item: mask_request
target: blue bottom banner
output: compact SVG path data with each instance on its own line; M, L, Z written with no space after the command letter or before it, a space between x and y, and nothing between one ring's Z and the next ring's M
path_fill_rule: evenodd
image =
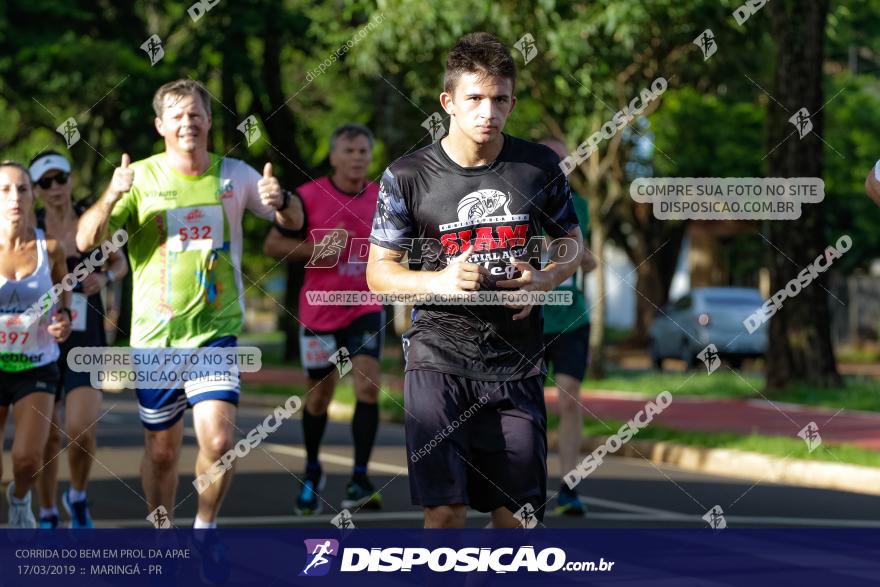
M722 530L668 529L487 530L334 529L106 530L5 530L0 533L0 585L242 585L354 585L459 585L465 586L502 585L710 585L856 585L880 583L880 530L822 529L727 529Z

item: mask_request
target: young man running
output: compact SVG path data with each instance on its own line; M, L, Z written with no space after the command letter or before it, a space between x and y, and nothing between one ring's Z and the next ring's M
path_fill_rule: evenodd
M372 291L426 294L468 292L480 289L551 290L575 272L581 257L582 239L567 182L558 165L559 159L549 148L501 133L514 104L515 66L507 48L490 33L473 33L461 38L448 57L441 103L450 118L449 136L394 162L384 173L372 233L367 278ZM404 335L406 428L410 487L414 504L423 505L425 527L462 527L468 506L491 514L493 527L519 527L526 514L542 519L546 497L546 413L543 398L542 318L541 307L423 305L416 308L412 328ZM553 241L565 237L568 247L563 261L563 247L552 246L549 264L541 270L539 257L522 262L530 238L541 239L542 228ZM400 263L406 251L410 252L409 268Z
M354 447L354 468L341 508L380 509L381 497L367 477L367 466L378 428L379 362L385 322L382 306L378 304L327 306L309 303L308 292L368 291L365 275L366 259L357 258L358 250L352 250L352 239L366 239L370 235L372 217L376 208L378 185L365 179L372 157L373 134L363 125L350 124L335 129L330 138L330 160L333 174L302 185L296 191L302 202L305 218L304 232L296 233L277 226L271 230L264 245L264 253L280 260L305 262L311 260L317 244L325 238L337 238L341 245L329 259L317 261L306 268L304 283L299 295L300 347L302 364L307 373L309 386L302 418L303 433L307 456L306 470L295 508L297 515L319 514L324 507L319 492L323 491L326 480L318 458L320 444L327 422L327 411L338 377L330 358L343 347L348 351L352 364L356 402L352 423Z
M86 488L96 446L96 423L100 416L101 392L91 386L88 373L71 371L66 364L69 350L79 347L103 347L107 345L104 327L104 306L100 293L105 287L127 275L128 267L124 254L120 251L109 253L109 262L83 279L71 292L72 325L70 337L62 344L58 365L61 376L56 400L52 426L44 455L44 465L38 483L41 528L56 528L59 524L57 504L59 454L62 446L61 405L65 410L64 436L72 440L67 447L70 473L70 486L62 495L62 502L69 516L71 528L91 528L92 521L87 500ZM69 160L56 151L46 151L33 158L29 166L30 175L35 185L35 194L44 206L37 214L37 226L45 231L48 237L60 242L66 254L66 270L72 274L78 265L90 256L93 252L80 253L75 246L78 218L85 210L72 202L73 177Z
M596 268L597 263L586 246L580 265L580 273L569 278L557 287L555 291L572 292L572 305L549 305L544 308L544 330L545 360L548 367L553 369L552 383L558 388L557 404L559 416L558 447L562 475L574 469L579 461L583 424L583 408L580 402L580 385L585 375L588 358L590 325L589 312L578 276L585 276ZM557 497L556 513L582 517L586 508L575 489L562 482ZM587 201L573 194L572 201L579 220L581 232L586 243L589 235L589 215ZM568 155L565 145L555 139L546 139L540 143L549 146L561 159Z
M59 284L66 275L64 252L55 239L47 239L43 231L33 225L33 196L31 182L27 169L17 162L3 161L0 165L0 439L4 431L6 418L11 405L15 430L12 451L13 480L6 489L9 528L36 528L36 522L31 506L31 491L42 466L44 448L48 439L59 376L57 364L59 346L70 334L69 292L61 292L59 305L48 296L54 285Z
M160 86L154 97L155 127L164 140L166 151L130 165L125 154L105 194L80 219L77 240L78 250L88 250L104 240L109 228L128 231L128 251L133 273L132 347L153 348L235 347L244 316L241 264L242 246L242 217L246 209L260 217L296 231L303 224L299 200L282 191L267 162L263 176L242 161L210 153L207 146L211 122L210 96L202 85L192 80L180 80ZM233 446L235 414L239 396L238 374L230 372L225 381L187 381L183 389L137 389L141 419L145 429L145 455L142 464L142 480L150 512L163 505L171 517L174 513L178 458L183 434L183 411L191 405L199 450L195 471L197 478ZM212 528L232 477L231 469L199 494L195 528Z

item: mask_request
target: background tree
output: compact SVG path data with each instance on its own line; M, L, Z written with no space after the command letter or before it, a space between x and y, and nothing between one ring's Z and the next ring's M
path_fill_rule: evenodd
M774 39L777 47L776 68L772 93L777 104L769 110L769 175L773 177L822 177L823 163L824 102L822 77L824 34L828 5L826 0L802 3L791 0L780 0L769 5ZM766 366L766 386L770 391L797 381L824 386L840 386L842 382L837 370L830 335L827 286L828 276L823 274L809 286L803 288L798 296L788 299L770 322L770 333ZM772 292L778 291L822 253L829 236L824 220L822 203L803 206L801 219L790 222L768 222L767 237L771 247L768 257ZM807 108L813 129L801 139L788 119L802 108Z

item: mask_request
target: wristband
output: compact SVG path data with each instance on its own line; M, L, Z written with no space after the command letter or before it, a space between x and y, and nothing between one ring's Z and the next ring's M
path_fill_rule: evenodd
M106 275L108 285L113 283L114 282L116 277L112 270L109 269L103 273Z
M283 198L282 205L276 210L280 212L286 209L289 205L291 197L291 193L287 190L282 190L282 194Z
M877 181L880 181L880 160L878 160L874 168L874 176Z
M70 308L66 307L62 307L61 309L60 307L60 311L66 313L68 316L69 321L72 321L72 312Z

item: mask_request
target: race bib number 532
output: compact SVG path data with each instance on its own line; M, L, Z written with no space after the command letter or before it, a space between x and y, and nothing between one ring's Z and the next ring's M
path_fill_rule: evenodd
M209 250L222 247L224 240L224 231L223 210L221 205L206 205L184 208L172 209L167 211L168 238L167 242L168 250L175 252L181 252L189 250Z

